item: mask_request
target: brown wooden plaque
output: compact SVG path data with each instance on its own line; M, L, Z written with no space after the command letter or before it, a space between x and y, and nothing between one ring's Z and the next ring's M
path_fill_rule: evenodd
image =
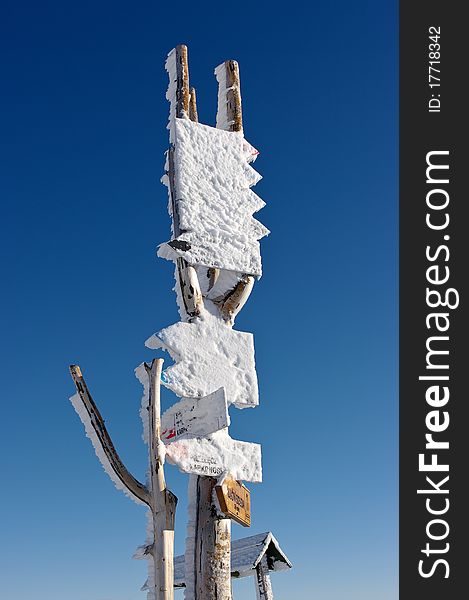
M221 510L225 515L238 523L246 527L250 527L251 523L250 496L250 491L240 482L230 478L226 478L222 485L216 486L216 492Z

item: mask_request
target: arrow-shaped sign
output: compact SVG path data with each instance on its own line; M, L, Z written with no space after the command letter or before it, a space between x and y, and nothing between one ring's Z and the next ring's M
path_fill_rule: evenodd
M199 398L185 398L170 407L162 416L162 424L161 439L166 444L185 438L204 437L221 429L228 427L230 423L226 398L224 388L223 387L206 396Z

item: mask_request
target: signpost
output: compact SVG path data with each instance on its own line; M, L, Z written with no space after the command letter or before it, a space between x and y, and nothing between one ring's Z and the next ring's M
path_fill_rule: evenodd
M225 515L245 527L250 527L251 523L250 490L240 482L229 477L225 479L221 485L217 485L215 489L221 510Z
M227 61L214 70L219 85L216 129L198 123L195 89L189 87L187 47L180 45L169 53L166 65L170 80L166 97L170 103L170 142L163 181L168 186L170 215L172 219L172 239L159 247L158 255L174 262L177 298L182 320L158 332L145 343L149 348L168 350L175 363L162 373L162 358L137 368L136 373L145 389L141 413L144 424L144 437L149 447L149 476L146 486L131 475L119 458L77 364L70 368L78 393L71 399L105 469L116 484L135 500L150 507L149 538L136 554L149 560L148 600L173 600L174 575L173 566L174 524L177 498L167 489L164 470L165 458L190 475L189 518L185 565L186 600L231 600L231 519L248 528L251 523L251 494L241 481L262 481L261 449L259 444L235 440L230 437L228 406L239 408L254 407L259 403L252 334L233 330L234 319L248 299L255 281L261 274L260 240L269 231L253 216L265 203L250 189L261 177L250 165L258 153L243 137L239 69L236 61ZM255 565L258 578L258 599L272 600L265 549L262 561ZM160 415L160 383L172 390L179 400Z

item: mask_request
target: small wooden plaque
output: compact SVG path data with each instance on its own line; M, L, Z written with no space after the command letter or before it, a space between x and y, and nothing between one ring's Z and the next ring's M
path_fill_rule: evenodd
M238 523L246 527L250 527L251 523L250 496L250 491L240 482L230 478L226 478L222 485L215 487L221 510L225 515Z

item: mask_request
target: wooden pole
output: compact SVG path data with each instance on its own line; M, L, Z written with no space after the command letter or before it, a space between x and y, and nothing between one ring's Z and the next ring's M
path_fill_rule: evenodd
M194 600L232 600L231 581L231 570L230 566L231 558L231 519L219 518L214 503L214 490L217 479L200 475L197 479L197 497L196 501L197 511L195 549L195 573Z
M266 555L264 555L261 560L256 567L256 575L254 579L256 587L256 600L273 600L273 594Z
M243 132L242 110L239 67L237 61L229 60L224 62L224 71L225 79L219 82L219 98L223 100L218 107L219 112L224 111L224 114L217 115L217 122L223 126L229 131L236 132ZM228 293L223 299L219 305L220 312L224 320L232 324L236 315L238 314L248 299L254 284L254 277L248 274L244 274L240 281L236 284L235 288Z
M242 109L240 87L240 83L239 66L237 61L229 60L225 62L227 82L227 107L229 118L232 124L230 130L231 131L243 131Z
M154 600L173 600L174 596L174 527L177 498L166 487L163 464L164 458L162 443L160 436L161 428L160 385L163 359L154 359L151 365L144 363L150 381L149 402L149 441L150 463L151 505L154 541L151 551L153 557L154 571Z
M186 45L178 45L175 50L176 56L176 88L175 92L176 112L176 118L188 118L191 113L196 114L196 105L195 92L192 98L189 86L188 54ZM189 318L193 318L199 316L203 310L203 299L197 275L195 269L182 258L178 258L176 262L179 281L185 310ZM170 148L168 158L169 170L168 174L172 211L174 236L176 237L182 233L179 223L177 204L177 189L175 183L174 160L174 148Z

